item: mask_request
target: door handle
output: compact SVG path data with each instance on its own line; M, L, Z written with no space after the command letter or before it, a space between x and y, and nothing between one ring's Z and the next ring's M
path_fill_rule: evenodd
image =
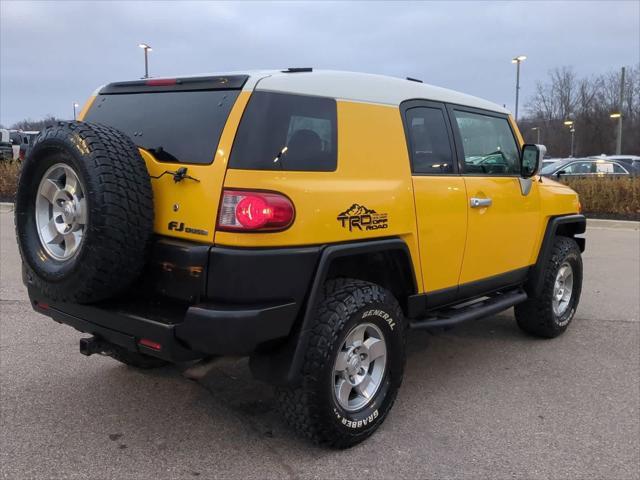
M472 197L470 200L470 207L473 208L477 208L488 207L492 205L492 199L488 198L478 198Z

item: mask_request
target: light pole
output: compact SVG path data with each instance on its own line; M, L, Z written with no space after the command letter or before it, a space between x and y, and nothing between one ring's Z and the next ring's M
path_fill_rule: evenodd
M575 127L571 127L570 131L571 133L571 150L570 157L573 158L574 156L574 141L575 131Z
M152 51L152 49L149 45L142 43L138 46L144 50L145 73L145 74L143 78L149 78L148 65L148 52Z
M73 105L73 119L75 122L76 118L76 110L79 106L80 105L76 102L74 102Z
M575 132L574 121L570 120L565 120L564 123L565 126L569 127L571 135L571 140L570 155L571 159L574 155L574 138Z
M539 127L532 127L532 130L537 132L537 144L540 144L540 134L541 128Z
M622 112L615 112L617 113L612 113L610 114L610 118L617 119L618 127L617 131L616 146L616 155L621 155L622 137Z
M624 96L625 74L625 67L622 67L621 72L621 76L618 107L618 112L610 114L611 118L617 118L618 122L618 126L616 146L616 155L621 155L622 149L622 116Z
M518 115L519 94L520 84L520 65L527 57L523 55L518 56L513 58L511 62L517 65L516 84L515 108L515 119L517 123Z

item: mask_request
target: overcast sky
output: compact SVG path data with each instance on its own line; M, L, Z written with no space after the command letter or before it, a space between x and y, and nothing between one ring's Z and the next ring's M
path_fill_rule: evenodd
M291 2L287 3L127 2L33 2L1 0L0 5L0 123L7 125L25 118L37 119L49 114L70 119L74 100L83 103L97 86L113 81L135 79L144 75L143 52L137 45L142 41L151 45L150 72L152 76L295 66L350 70L420 78L429 83L462 91L514 108L515 67L509 60L520 53L529 56L522 66L521 96L526 101L538 80L543 80L550 69L564 65L573 66L579 75L593 75L640 62L640 1L538 2L381 2L367 3Z

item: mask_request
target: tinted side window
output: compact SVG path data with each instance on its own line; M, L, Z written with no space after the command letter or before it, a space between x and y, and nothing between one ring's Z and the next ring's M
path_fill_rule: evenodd
M419 173L445 174L454 172L454 158L446 125L443 111L437 108L421 107L414 107L406 111L406 118L413 172Z
M588 174L595 173L595 162L586 161L588 162L575 162L568 165L560 169L560 171L564 171L567 174L578 174L576 175L584 174Z
M507 119L469 112L455 110L454 113L463 143L465 165L464 166L465 173L492 175L510 175L519 174L520 170L519 161L520 152Z
M336 101L330 98L263 92L254 92L250 99L237 132L230 158L229 167L239 169L272 170L323 171L332 171L336 169L337 161L337 124Z

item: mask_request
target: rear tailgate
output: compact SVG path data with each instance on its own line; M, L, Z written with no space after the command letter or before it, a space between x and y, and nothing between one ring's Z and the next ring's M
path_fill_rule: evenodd
M83 117L84 121L110 125L124 132L138 145L152 179L155 211L154 231L159 234L202 242L213 242L218 207L228 159L236 129L250 94L241 90L248 77L243 75L221 77L201 77L185 79L157 79L109 84L100 90ZM185 178L180 179L173 174L186 167Z

